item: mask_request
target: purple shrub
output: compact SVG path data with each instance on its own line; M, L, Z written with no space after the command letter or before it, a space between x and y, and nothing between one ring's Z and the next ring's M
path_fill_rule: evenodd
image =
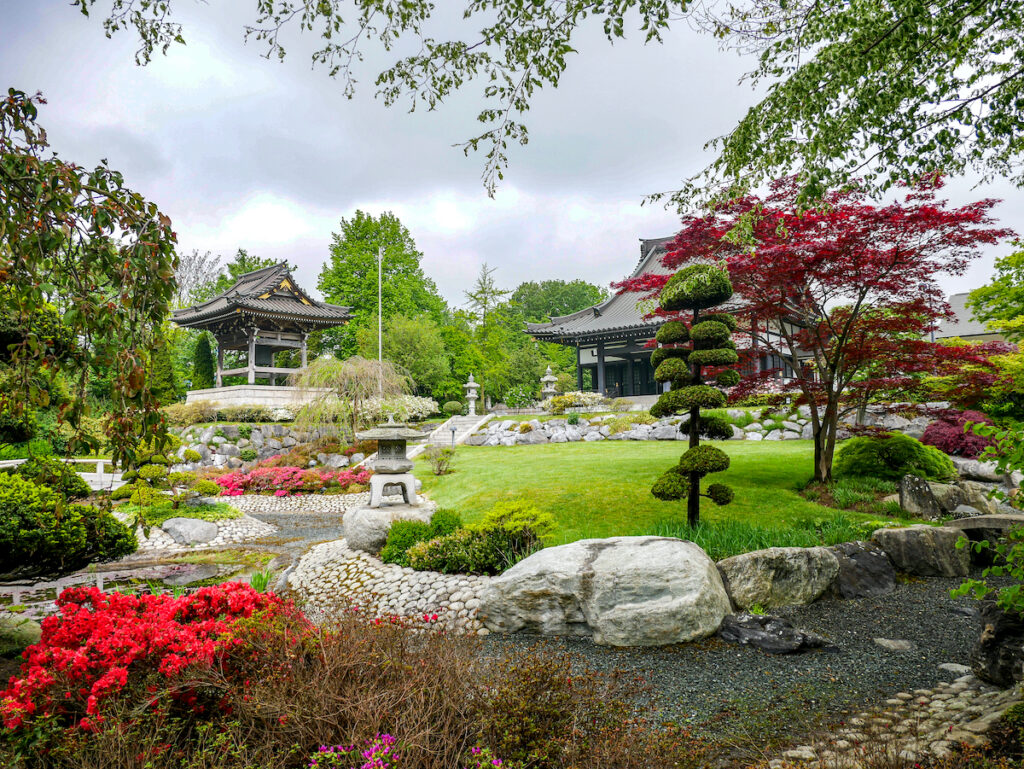
M988 446L994 445L992 439L974 434L970 429L965 429L967 424L976 423L993 424L992 420L979 411L962 411L949 410L942 413L939 419L928 426L921 440L924 444L933 446L947 454L973 459L978 457Z

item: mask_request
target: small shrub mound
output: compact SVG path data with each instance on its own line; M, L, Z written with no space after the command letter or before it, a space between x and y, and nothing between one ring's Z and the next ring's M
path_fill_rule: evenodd
M133 533L107 511L91 506L68 503L49 487L33 483L17 475L0 473L0 574L57 574L71 572L94 562L116 559L134 552L137 542Z
M979 411L944 411L940 418L928 425L921 440L925 445L934 446L946 454L975 459L987 448L995 444L991 438L975 434L969 425L976 424L992 425L993 421Z
M432 517L430 523L419 521L395 521L390 528L386 543L380 554L381 561L392 563L405 567L410 566L407 551L415 544L451 534L462 526L461 518L454 510L438 509Z
M48 486L68 500L84 498L90 496L91 490L87 482L74 470L74 466L55 459L40 457L35 457L15 467L15 473L35 483Z
M413 569L436 571L446 573L499 574L519 561L543 547L543 540L554 528L554 517L520 501L506 501L498 504L487 512L480 523L456 530L450 534L412 545L407 552L409 564Z
M854 476L866 476L899 481L904 475L911 474L933 480L946 480L955 476L955 469L948 456L932 446L926 446L914 438L898 433L885 433L878 436L864 436L851 438L843 443L838 452L834 464L835 477Z

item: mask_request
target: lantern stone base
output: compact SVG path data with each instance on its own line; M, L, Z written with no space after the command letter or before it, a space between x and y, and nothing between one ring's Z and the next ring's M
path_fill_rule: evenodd
M414 506L419 504L416 488L416 478L410 473L401 473L395 474L377 473L370 477L370 508L377 508L381 506L386 488L392 486L399 487L405 503Z
M385 544L392 523L397 520L411 520L429 523L437 506L429 502L421 506L414 506L400 503L383 505L377 508L364 507L356 508L345 513L342 526L342 535L350 548L374 554L378 553Z

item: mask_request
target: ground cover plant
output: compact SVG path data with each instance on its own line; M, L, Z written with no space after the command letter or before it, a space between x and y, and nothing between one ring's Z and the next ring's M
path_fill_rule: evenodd
M28 649L21 674L0 696L0 764L11 769L196 769L290 769L362 765L348 762L357 746L365 758L394 758L371 766L404 769L446 769L484 765L521 769L580 767L687 769L704 765L706 746L679 728L646 722L635 704L636 687L621 676L598 673L581 660L543 648L521 650L512 655L480 655L478 641L469 637L410 632L410 622L397 617L373 618L352 611L327 630L316 629L288 603L239 583L204 588L189 596L105 594L95 589L68 589L59 598L61 614L44 621L42 640Z
M225 502L191 504L180 508L173 507L171 501L159 501L144 507L131 503L127 503L117 507L117 512L128 516L133 519L144 520L146 525L159 527L170 518L181 517L212 521L228 520L242 517L243 513L236 508Z
M582 539L646 533L660 524L683 519L678 503L653 500L648 491L664 466L678 459L679 443L674 441L602 442L510 447L497 450L491 447L460 447L460 472L442 477L418 470L425 492L441 506L457 510L467 523L478 522L499 500L522 498L553 516L555 527L548 544L561 544ZM712 524L736 520L767 527L790 527L795 520L828 518L836 511L801 497L799 491L809 481L813 444L809 441L796 440L772 443L733 441L727 445L733 463L720 477L736 491L734 501L725 508L711 507L704 516ZM854 521L874 520L879 516L850 511L849 516Z
M876 435L857 436L849 439L842 444L835 460L835 473L837 477L851 476L872 477L897 481L908 473L928 479L942 481L955 477L955 468L947 455L933 446L926 446L915 438L899 433L883 433Z

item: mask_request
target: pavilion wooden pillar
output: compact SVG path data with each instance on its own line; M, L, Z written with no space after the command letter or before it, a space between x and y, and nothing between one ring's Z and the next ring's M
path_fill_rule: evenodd
M606 384L605 357L604 341L598 341L597 346L597 391L601 396L605 396Z
M223 385L223 375L222 377L224 355L222 343L220 339L217 339L217 358L216 381L216 387L220 389Z
M256 363L255 357L256 343L256 329L251 327L248 330L248 384L255 384L255 379L256 373L255 369ZM271 375L271 384L273 384L273 378Z
M583 389L583 370L581 360L581 349L580 344L578 341L576 346L577 378L577 390L581 392Z
M307 366L307 340L308 334L304 333L303 332L301 340L301 369L305 369Z
M635 395L634 388L634 372L633 367L634 363L631 355L626 357L626 381L624 382L623 395L627 396L631 396Z

